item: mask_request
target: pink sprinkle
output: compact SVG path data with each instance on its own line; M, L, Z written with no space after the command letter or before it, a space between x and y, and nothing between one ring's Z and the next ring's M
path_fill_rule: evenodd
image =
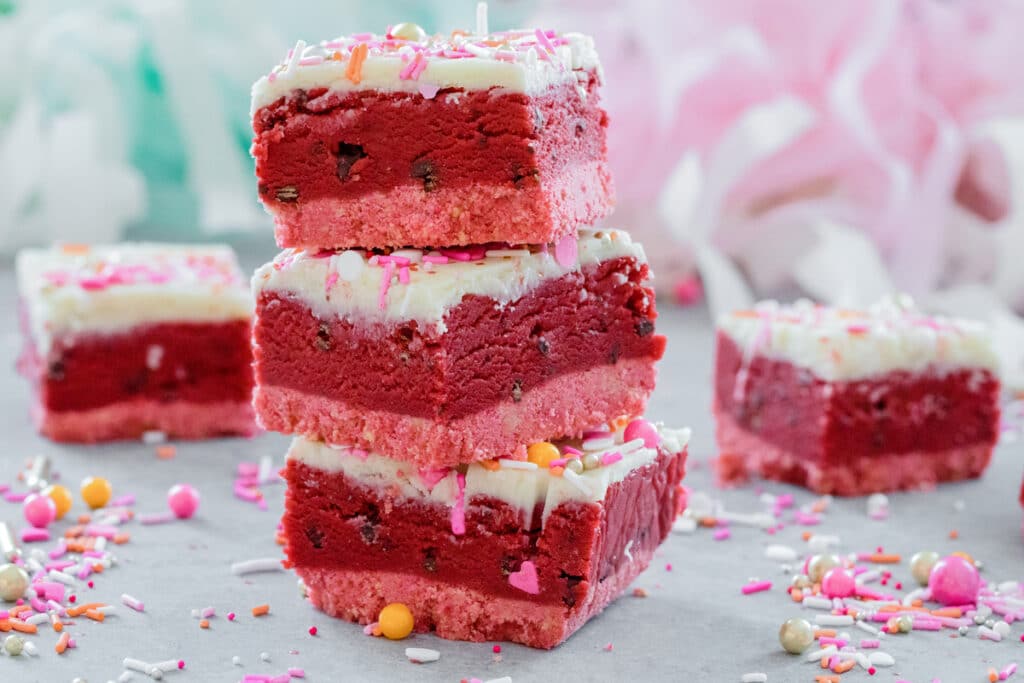
M31 527L29 527L22 530L20 536L21 540L26 543L41 542L50 540L50 535L49 530Z
M298 66L309 66L322 64L324 62L324 58L321 56L313 56L309 57L305 57L298 62Z
M9 491L4 494L4 497L7 502L18 503L22 503L29 494L27 493L20 493Z
M293 678L305 678L305 673L303 669L295 667L292 667L287 670L289 676Z
M575 265L578 257L578 237L575 232L564 237L555 244L555 258L557 263L563 267L569 268Z
M332 288L337 282L339 278L339 274L335 271L331 271L328 275L325 280L325 294L329 294Z
M563 467L567 464L570 459L568 458L561 458L559 459L553 460L548 463L549 468L559 467Z
M386 310L386 298L391 283L391 279L394 272L395 266L390 260L383 265L383 273L379 292L378 305L380 310Z
M179 670L183 670L185 668L185 664L184 660L179 660L177 664L177 666Z
M497 644L493 646L492 651L493 653L498 654L496 653L501 653L502 649L500 645Z
M745 585L741 588L741 594L746 595L770 590L772 587L772 581L755 581L757 582L752 582Z
M424 255L421 260L426 263L439 264L447 264L449 261L449 257L442 255L438 255Z
M227 619L230 621L234 621L236 617L236 614L230 611L227 615Z
M169 512L164 513L155 513L141 514L138 518L141 524L146 525L152 525L161 524L173 521L175 518L173 514Z
M578 456L584 456L583 452L573 447L569 446L562 446L562 452L566 454Z
M399 76L400 80L407 80L414 79L418 76L417 69L424 59L423 52L417 52L413 60L400 71Z
M513 587L533 595L539 594L539 581L535 564L531 561L527 560L522 563L518 571L509 574L508 579L509 584Z
M860 642L860 649L875 649L880 647L880 641L876 639L862 639Z
M819 645L823 647L827 645L836 645L838 649L841 649L847 645L847 641L843 639L839 638L826 637L822 636L824 637L819 638Z
M436 485L448 475L449 470L445 468L421 468L418 473L423 483L427 486L428 490L432 490Z
M607 466L615 463L622 460L623 456L618 452L612 452L610 453L605 453L601 458L601 464Z
M103 537L109 540L114 538L118 532L117 528L110 525L90 524L85 529L85 535Z
M318 630L316 626L311 626L308 630L309 635L313 636L317 636Z
M406 266L402 266L399 270L399 283L408 285L410 281L410 269Z
M379 627L379 622L374 622L364 626L363 631L364 634L370 636L374 635L373 630Z
M667 563L665 567L666 571L672 571L672 565L671 563Z
M457 490L456 497L451 514L451 526L453 534L458 535L464 535L466 530L465 523L465 475L462 473L458 473L456 478L457 482Z
M816 515L805 513L798 510L795 514L795 521L799 524L806 526L812 526L820 524L820 518Z
M136 501L136 496L133 494L124 494L112 500L108 503L108 507L121 507L134 505Z
M999 675L1001 680L1005 680L1016 673L1017 669L1017 665L1015 662L1009 664L1001 671Z
M604 651L609 652L611 652L613 648L613 644L610 642L603 647Z
M717 529L713 535L713 539L716 541L720 541L727 540L731 537L731 530L727 527L724 527Z
M540 45L544 47L549 53L554 53L555 49L545 32L538 28L535 30L535 34Z

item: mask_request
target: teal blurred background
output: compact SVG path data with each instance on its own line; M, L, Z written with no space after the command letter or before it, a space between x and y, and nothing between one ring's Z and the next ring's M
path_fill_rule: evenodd
M300 37L310 42L359 31L380 31L398 21L413 21L434 32L473 26L476 0L286 3L257 0L0 0L0 252L55 239L97 242L125 237L172 240L241 239L251 236L270 240L270 222L257 202L250 155L249 89ZM509 0L489 3L493 26L516 26L528 16L532 2Z

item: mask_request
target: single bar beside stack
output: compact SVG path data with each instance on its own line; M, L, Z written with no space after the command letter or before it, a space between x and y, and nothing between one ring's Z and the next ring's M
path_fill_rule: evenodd
M257 306L253 337L259 419L266 428L296 435L286 466L285 552L317 607L334 616L371 624L388 603L404 603L413 613L416 630L467 640L510 640L545 649L557 645L608 604L647 566L680 507L688 434L642 420L666 339L654 332L656 309L644 251L625 232L588 227L609 212L613 202L605 155L605 115L599 106L600 67L589 37L540 30L432 36L407 23L378 36L363 34L296 49L253 89L254 144L261 199L275 218L282 253L253 277Z

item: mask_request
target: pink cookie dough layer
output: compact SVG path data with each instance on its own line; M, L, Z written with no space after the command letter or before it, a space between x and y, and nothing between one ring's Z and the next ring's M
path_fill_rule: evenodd
M422 577L399 573L320 568L298 569L297 573L305 584L314 605L331 616L362 624L375 623L382 607L391 602L402 602L414 613L416 632L432 632L445 639L479 642L486 641L510 641L541 649L550 649L560 644L617 598L650 562L654 551L634 552L634 561L621 567L597 586L584 605L567 617L564 605L538 604L513 598L499 597Z
M598 78L593 72L580 86L585 96L574 85L557 85L538 97L496 89L477 91L443 89L430 99L416 93L361 91L342 93L323 89L298 90L255 112L253 148L261 200L276 219L278 243L283 247L327 248L458 245L492 242L550 243L573 233L580 224L591 224L609 215L613 205L611 176L606 163L606 113L599 107Z
M791 363L756 355L748 362L731 338L720 332L717 343L714 410L720 454L720 478L725 482L744 478L748 472L807 486L817 491L849 495L879 491L927 487L939 482L979 476L987 465L998 436L999 410L999 380L987 369L969 368L917 372L895 371L860 379L828 382ZM741 388L736 383L745 375Z
M114 440L139 439L147 431L159 431L174 439L202 439L221 436L250 435L256 431L254 413L250 402L230 401L197 403L185 402L168 403L152 400L139 399L107 405L96 409L55 412L47 411L37 404L33 409L33 421L44 436L59 442L92 443Z
M655 383L656 371L650 358L621 359L614 365L605 365L557 376L523 394L519 401L508 400L452 421L440 421L383 410L372 410L289 388L259 384L256 389L255 404L260 423L267 430L302 435L312 439L355 446L411 462L419 467L440 467L497 457L525 458L525 444L549 439L552 434L571 437L591 427L622 417L642 414Z
M858 496L884 491L911 490L929 490L939 483L975 478L981 475L991 459L992 447L985 445L927 451L912 451L851 459L843 463L823 465L805 460L742 429L727 415L716 412L716 435L720 451L716 466L718 477L723 484L735 484L745 482L753 475L803 486L817 493L847 496Z

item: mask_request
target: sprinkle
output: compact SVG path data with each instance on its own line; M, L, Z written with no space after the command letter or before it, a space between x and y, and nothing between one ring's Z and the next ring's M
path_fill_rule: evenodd
M453 535L464 535L466 531L465 520L465 485L466 479L464 474L460 472L456 476L457 487L456 496L451 512L451 527Z
M57 642L55 646L55 651L59 654L63 654L69 646L70 638L70 634L67 632L63 632Z
M24 543L44 542L50 540L50 534L48 530L43 528L27 527L22 530L20 534L21 541Z
M291 667L287 669L288 675L292 678L305 678L305 672L303 669L295 667Z
M201 629L207 629L209 628L210 624L209 620L205 619L201 619L203 620L200 620L199 625Z
M268 604L264 604L252 608L252 616L257 617L263 616L269 613L270 609Z
M612 452L610 453L606 453L601 457L600 461L602 465L607 466L611 465L622 460L623 458L622 454L618 452Z
M555 51L554 47L548 38L545 32L538 28L535 31L535 35L539 44L549 53L554 53Z
M237 615L233 612L229 612L227 615L227 619L230 621L234 621Z
M717 529L713 535L713 539L716 541L720 541L727 540L731 537L731 530L727 527L724 527Z
M741 683L765 683L769 680L767 674L758 672L759 673L746 673L741 676Z
M583 476L576 473L569 469L565 469L562 476L565 481L567 481L585 495L588 497L594 495Z
M498 462L502 468L509 469L532 470L538 469L538 465L534 462L513 460L504 458L498 459ZM553 461L550 465L554 465Z
M282 571L281 560L278 558L259 558L255 559L238 562L231 565L231 569L232 573L239 576L253 573Z
M440 653L436 650L424 648L405 648L405 655L412 663L427 663L437 661L440 659Z
M369 50L367 43L359 43L352 51L348 66L345 74L347 79L354 84L359 84L362 79L362 67Z
M488 25L488 7L486 2L478 2L476 9L476 36L486 36L489 34Z
M145 607L142 603L142 601L132 597L126 593L121 593L121 601L133 609L138 612L144 611Z
M316 626L311 626L308 630L309 635L312 636L316 636L318 632L318 630Z
M742 595L747 595L770 590L772 587L772 581L755 581L742 586L741 591Z

